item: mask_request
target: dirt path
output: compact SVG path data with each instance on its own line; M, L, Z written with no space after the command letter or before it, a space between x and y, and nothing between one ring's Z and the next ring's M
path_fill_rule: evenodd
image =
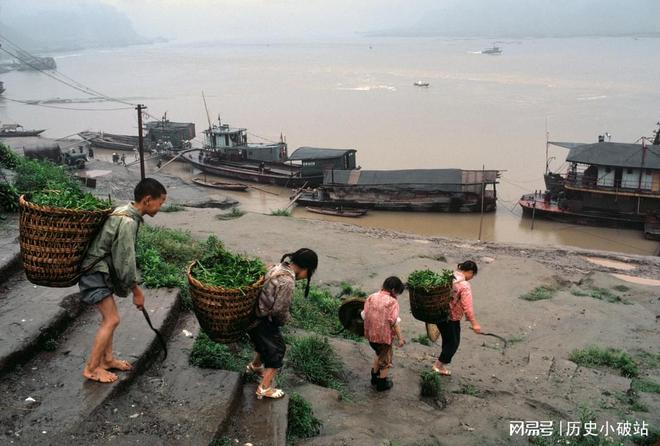
M384 278L392 273L405 278L413 269L451 267L463 259L473 258L480 266L479 276L472 281L476 314L484 331L494 332L510 340L510 346L503 355L496 340L474 334L464 323L460 348L452 367L454 375L445 381L448 405L443 411L419 399L419 373L429 368L440 346L426 347L409 341L424 332L424 325L411 317L406 294L401 304L404 333L410 344L395 352L395 389L388 395L377 394L369 388L368 373L371 352L367 344L333 341L345 364L354 398L349 402L333 402L331 398L316 398L315 405L325 424L324 436L307 444L383 444L386 439L398 444L413 444L417 441L435 439L442 444L509 444L509 420L579 420L579 406L593 408L601 421L637 420L658 427L660 402L656 394L642 393L640 397L648 412L635 412L623 400L631 381L610 368L590 369L578 367L567 359L572 350L592 345L619 348L634 355L641 351L657 353L660 338L655 316L660 315L660 288L621 281L610 273L622 272L614 262L593 263L588 257L620 262L631 267L625 274L651 278L660 277L660 262L655 258L609 254L560 248L501 245L421 237L370 230L342 224L249 214L235 220L217 221L218 210L195 209L156 217L151 223L190 230L198 238L214 233L231 249L258 256L268 261L278 261L280 255L305 245L320 252L320 264L315 283L332 286L346 280L368 291L376 290ZM551 300L525 301L518 297L543 284L557 289ZM572 294L603 288L625 303L609 301ZM659 370L642 371L657 381Z

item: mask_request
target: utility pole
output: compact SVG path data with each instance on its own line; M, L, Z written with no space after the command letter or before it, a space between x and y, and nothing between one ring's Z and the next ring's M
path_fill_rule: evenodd
M485 165L482 165L482 171L481 194L481 212L479 230L479 235L478 240L481 241L482 237L482 233L484 213L484 209L485 189Z
M138 143L139 150L140 164L141 180L145 179L144 151L143 142L143 136L142 115L142 111L147 107L139 103L136 108L138 115Z

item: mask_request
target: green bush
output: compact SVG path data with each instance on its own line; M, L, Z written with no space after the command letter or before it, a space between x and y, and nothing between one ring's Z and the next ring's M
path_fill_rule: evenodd
M431 341L426 334L422 334L415 338L412 338L412 342L416 342L426 346L430 346L431 345Z
M290 309L291 317L292 315L291 326L293 327L311 331L323 335L333 335L340 332L343 328L338 317L338 311L341 304L340 300L332 295L329 290L312 286L307 298L304 297L304 285L300 282L296 287ZM343 338L357 341L362 340L362 338L344 330L340 335Z
M277 216L290 217L291 215L291 211L287 209L275 209L277 210L272 210L271 213L272 216Z
M17 212L19 209L18 201L19 197L18 191L13 185L6 181L2 181L0 184L0 208L6 212Z
M660 384L652 380L646 379L633 379L631 385L632 389L638 392L653 393L660 394Z
M622 376L630 377L634 377L638 376L638 366L630 355L617 349L610 348L604 349L593 346L582 350L575 350L570 354L569 359L577 364L581 366L592 368L602 366L610 367L619 370Z
M531 301L535 301L549 299L553 297L556 291L555 289L548 287L544 286L540 286L529 292L520 296L520 299Z
M420 376L420 385L421 395L424 397L438 398L441 394L442 390L442 384L440 375L438 373L431 371L423 371Z
M572 290L571 293L576 296L584 296L591 297L595 299L602 300L606 301L610 303L621 303L622 301L621 297L616 295L609 290L604 288L593 287L587 290L577 289Z
M177 212L184 211L185 207L182 205L178 203L168 203L168 204L162 207L161 206L160 212L170 213L171 212Z
M343 374L343 366L339 357L330 344L327 338L315 335L307 337L295 337L291 339L289 347L288 358L288 364L298 373L311 383L341 391L344 389Z
M288 413L287 440L292 441L302 439L310 438L318 435L323 424L315 417L310 403L297 393L291 393L289 398Z
M21 160L19 156L5 144L0 143L0 167L6 169L13 170L17 167Z
M205 333L200 332L195 341L189 359L190 364L204 368L218 369L242 372L246 364L252 360L252 349L247 342L241 342L230 346L213 342Z

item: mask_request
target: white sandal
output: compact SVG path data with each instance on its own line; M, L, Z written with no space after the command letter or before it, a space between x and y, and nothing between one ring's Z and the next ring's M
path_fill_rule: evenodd
M285 395L284 391L276 388L274 389L271 387L264 389L259 385L256 390L256 395L257 399L262 399L265 397L274 399L278 399L284 397Z

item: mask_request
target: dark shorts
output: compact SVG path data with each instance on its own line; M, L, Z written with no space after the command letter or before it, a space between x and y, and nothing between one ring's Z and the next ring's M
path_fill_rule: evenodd
M380 370L386 369L392 367L393 353L393 349L391 344L387 344L375 343L370 342L370 345L377 355L378 357L378 365Z
M286 346L279 326L270 321L266 318L261 318L259 324L248 331L249 336L254 346L256 352L259 353L262 362L266 368L280 369L283 365L283 361L286 349Z
M80 276L79 287L82 301L90 305L94 305L100 303L105 298L113 294L111 282L109 275L100 272Z

